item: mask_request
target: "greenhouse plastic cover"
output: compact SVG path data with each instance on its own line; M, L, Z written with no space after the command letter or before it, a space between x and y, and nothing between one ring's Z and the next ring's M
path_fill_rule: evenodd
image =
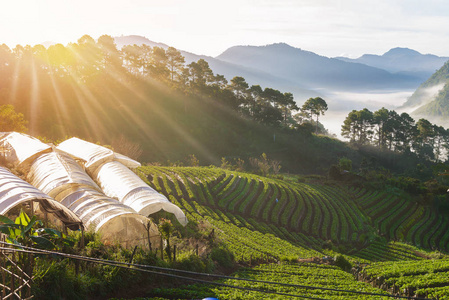
M106 236L122 243L125 238L127 242L135 239L142 240L147 234L145 226L149 222L147 218L137 213L136 211L114 199L108 197L100 192L100 189L76 161L69 155L61 151L57 150L50 153L44 153L34 161L30 169L29 176L31 183L60 202L67 207L82 220L86 228L93 228L96 232L101 231L103 241ZM122 236L124 230L127 236ZM127 226L126 229L119 226Z
M67 207L81 218L87 228L91 228L97 232L101 232L101 238L104 243L109 242L118 242L126 247L130 245L135 246L136 244L147 245L148 241L147 237L148 235L146 226L150 225L151 244L156 245L161 241L156 226L145 217L137 213L132 209L116 200L108 197L92 188L83 186L74 190L60 202Z
M58 201L59 201L74 189L80 186L87 186L100 191L100 189L97 185L74 159L69 155L56 149L54 151L49 153L45 153L38 157L32 164L28 176L28 181L42 191Z
M67 140L59 144L57 148L68 153L74 157L83 161L86 169L90 174L94 172L98 167L104 163L115 160L119 161L125 165L130 168L136 168L142 165L138 162L120 154L116 153L109 149L74 137Z
M41 154L47 152L51 151L52 146L46 144L33 137L27 135L22 133L11 132L9 133L3 133L0 139L0 147L2 147L6 158L8 162L12 163L16 163L21 166L25 166L33 161L37 157Z
M170 202L167 198L150 187L128 168L136 168L140 166L138 162L104 147L76 138L71 138L61 143L57 148L68 153L72 156L85 162L85 166L88 172L92 177L100 186L103 191L107 196L117 199L122 203L129 206L139 213L146 216L162 210L173 213L181 224L185 226L187 223L187 218L179 207Z
M163 210L174 214L180 223L184 226L187 224L187 218L179 207L172 203L163 195L159 193L150 187L133 172L124 165L117 161L110 161L100 166L92 176L99 184L103 191L106 195L117 199L122 203L129 206L139 213L147 216L160 210Z
M109 221L117 217L127 215L130 217L134 218L141 224L145 224L149 221L147 218L137 213L132 209L116 200L110 198L94 189L86 187L80 187L64 198L61 202L80 217L88 228L93 227L97 231L101 229Z
M5 168L0 167L0 214L6 214L9 210L18 205L28 201L37 201L43 210L49 213L53 213L68 227L74 230L79 229L81 225L81 221L80 218L66 207L53 199L49 196L18 177Z

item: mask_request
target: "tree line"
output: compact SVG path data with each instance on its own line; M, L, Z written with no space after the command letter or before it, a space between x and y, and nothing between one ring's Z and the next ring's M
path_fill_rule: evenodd
M127 45L119 49L111 36L103 35L96 40L85 34L75 43L50 45L47 49L43 45L28 46L18 45L12 49L4 44L0 46L0 102L7 104L12 104L29 119L36 109L57 117L38 121L30 119L30 128L61 138L67 123L72 125L74 135L86 132L84 124L73 122L76 116L89 118L94 133L104 127L109 131L111 126L121 127L112 121L107 126L100 122L114 119L110 114L115 113L114 117L121 117L118 112L127 103L142 108L138 101L130 98L137 94L131 91L137 84L145 81L160 83L181 95L207 98L237 112L245 118L270 126L305 132L326 133L325 129L319 122L319 117L327 111L327 102L319 97L309 99L299 108L295 102L292 94L267 87L263 88L259 85L249 85L243 77L237 76L228 81L223 75L213 73L207 61L201 59L187 64L180 51L172 47L164 48L145 45ZM363 145L368 144L402 153L413 152L425 159L439 161L444 157L448 147L448 131L422 118L417 123L406 113L400 114L383 108L373 113L366 109L350 112L343 124L341 134L353 143ZM86 107L99 108L99 116L92 113ZM144 94L147 90L141 89L139 93ZM95 97L103 102L93 101ZM183 106L181 102L173 102Z
M159 81L179 92L190 95L209 97L225 105L247 117L263 124L294 128L299 122L292 116L299 109L294 100L292 93L284 92L267 87L263 88L259 85L249 85L243 77L237 75L229 81L222 75L214 74L207 61L203 59L187 64L180 51L172 47L164 48L145 45L127 45L118 50L113 38L108 35L102 35L96 40L88 35L84 35L75 43L70 43L66 46L59 44L52 45L47 48L41 45L29 46L18 45L11 50L6 44L0 45L0 74L4 80L0 87L14 86L14 78L48 75L53 79L64 80L84 84L94 83L97 77L107 74L120 81L129 80L129 76L141 79Z
M350 142L358 145L372 145L382 149L386 149L402 153L409 153L414 152L418 157L432 161L439 162L446 156L449 149L449 130L435 124L423 118L416 121L406 112L399 114L395 111L382 108L374 112L372 112L365 107L364 109L351 111L346 118L341 128L341 132L342 136L350 140Z

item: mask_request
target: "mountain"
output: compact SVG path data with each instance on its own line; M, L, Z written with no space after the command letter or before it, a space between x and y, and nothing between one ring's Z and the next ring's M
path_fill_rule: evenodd
M424 105L413 111L412 115L420 117L424 117L432 119L435 117L439 118L444 117L449 117L449 86L447 83L438 93L432 101ZM442 125L447 126L447 118L446 121Z
M249 68L256 69L266 72L284 79L296 82L311 89L357 90L412 88L419 85L421 81L420 78L405 74L393 74L384 70L358 63L348 62L334 58L330 58L318 55L312 52L302 50L288 45L284 43L278 43L265 46L236 46L228 49L216 58L220 60Z
M449 57L440 57L435 55L427 54L423 55L417 51L411 49L398 47L392 49L380 56L381 55L366 54L356 59L352 59L344 57L337 57L335 58L346 62L361 63L370 66L386 70L392 73L398 73L412 75L421 78L423 81L427 79L449 59Z
M294 94L296 98L306 99L310 97L320 96L320 94L315 91L309 90L297 82L277 76L273 74L249 67L239 65L224 61L208 56L195 54L178 49L185 58L186 64L203 59L207 62L214 73L224 75L226 79L231 80L233 77L238 76L244 77L247 82L251 85L261 85L263 88L268 87L277 89L283 92L290 92ZM117 45L120 48L126 45L140 45L145 44L152 47L156 46L166 49L170 46L152 41L145 37L134 35L129 36L122 36L114 38Z
M165 49L169 47L169 46L165 44L152 41L145 37L136 35L132 35L124 36L123 35L118 37L114 37L115 42L118 48L121 48L126 45L133 45L135 44L141 46L139 45L145 44L150 46L153 47L158 46L156 47L161 47Z
M449 62L446 62L442 67L433 74L430 78L420 85L416 91L412 95L402 107L408 109L414 108L413 114L418 116L431 117L449 116Z

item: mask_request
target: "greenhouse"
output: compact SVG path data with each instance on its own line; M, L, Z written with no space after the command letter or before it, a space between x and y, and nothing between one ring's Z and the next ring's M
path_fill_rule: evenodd
M117 199L122 203L130 207L140 214L147 216L161 210L174 214L180 223L185 226L187 223L187 218L180 208L172 203L163 195L159 193L150 187L133 172L128 168L135 168L141 165L139 163L125 156L114 153L113 151L104 147L75 138L72 138L61 143L57 148L68 153L77 159L83 161L86 169L90 176L99 184L105 195Z
M28 204L32 213L36 213L39 209L45 213L55 214L58 219L67 227L73 230L81 229L82 222L77 215L62 204L56 201L49 196L30 184L15 175L5 168L0 167L0 214L5 215L12 214L14 209L20 207L21 205Z
M0 146L2 154L7 163L16 164L21 167L26 169L32 161L43 153L52 151L52 146L46 144L33 137L29 136L25 134L14 132L8 133L0 133Z
M118 242L126 246L153 244L156 247L160 242L160 236L156 226L146 217L151 214L163 210L174 214L181 224L185 225L187 220L181 209L146 184L130 169L139 167L140 163L106 148L75 138L70 139L62 143L56 148L24 134L14 132L0 134L0 145L4 162L20 167L26 174L28 183L4 169L0 173L0 213L6 213L13 208L27 201L31 203L38 202L42 211L53 213L70 229L90 229L100 233L104 242Z
M82 220L85 227L101 233L103 242L118 242L125 245L132 243L145 245L147 242L147 227L150 222L147 218L139 214L131 208L101 193L101 190L76 161L69 155L56 149L52 152L40 155L32 164L28 176L30 182L39 189L50 196L63 204L74 213ZM151 236L157 235L157 231L153 226Z

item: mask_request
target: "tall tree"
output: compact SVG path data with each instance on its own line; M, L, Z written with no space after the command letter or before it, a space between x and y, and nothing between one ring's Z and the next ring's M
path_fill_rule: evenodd
M71 50L75 53L77 70L81 80L86 81L90 77L96 75L100 69L101 65L101 51L98 47L94 39L88 35L84 35L79 39L77 44L73 44L69 45Z
M357 111L355 110L351 111L346 118L342 126L341 133L343 137L349 138L351 142L357 143L362 145L370 142L371 137L373 133L372 129L373 123L373 113L365 108L362 110Z
M164 49L160 47L153 47L152 49L151 60L149 66L149 71L150 75L154 78L162 81L166 81L167 80L170 73L167 62L168 62L168 58L165 49Z
M141 73L141 70L143 66L142 58L143 56L143 49L140 47L134 44L135 45L127 45L123 46L121 50L122 54L123 62L125 66L132 74L136 75Z
M389 117L389 112L386 108L382 107L382 108L374 112L373 117L374 124L376 124L377 128L376 132L377 136L378 147L383 148L387 147L386 146L386 130L387 124Z
M191 82L193 86L202 87L206 86L206 85L212 81L213 81L213 73L209 66L208 62L203 59L199 59L197 62L193 62L188 65L190 78L190 82Z
M47 59L50 66L50 73L55 73L62 77L69 75L73 68L75 64L75 57L73 52L68 49L68 48L61 44L56 44L50 46L47 50L48 59Z
M180 76L182 72L185 62L185 60L180 51L176 49L173 47L169 47L166 52L167 60L167 65L169 69L170 73L170 79L172 83L174 82L175 78Z
M434 160L434 148L433 139L435 135L434 128L432 124L427 120L422 118L416 123L417 129L415 139L414 148L416 152L420 157L425 158L429 160Z
M117 48L114 38L109 35L103 35L98 38L98 46L101 51L101 65L103 69L107 69L113 72L119 72L123 65L123 61L120 56L120 52Z
M398 125L396 129L396 142L395 149L401 152L410 152L411 150L413 138L417 135L416 132L415 120L408 114L404 112L400 115Z
M239 107L240 106L244 113L249 115L250 114L249 110L250 110L248 98L249 94L249 89L248 91L249 86L245 79L244 78L239 76L236 76L230 80L229 88L233 93L237 101L237 107Z
M447 139L447 137L448 131L441 126L433 125L434 139L433 138L434 153L434 157L436 162L439 162L440 159L444 149L444 145Z
M314 98L310 98L305 102L301 108L301 110L312 117L314 114L316 117L316 134L318 131L318 124L319 116L324 114L327 111L328 107L326 101L320 97L316 97Z

